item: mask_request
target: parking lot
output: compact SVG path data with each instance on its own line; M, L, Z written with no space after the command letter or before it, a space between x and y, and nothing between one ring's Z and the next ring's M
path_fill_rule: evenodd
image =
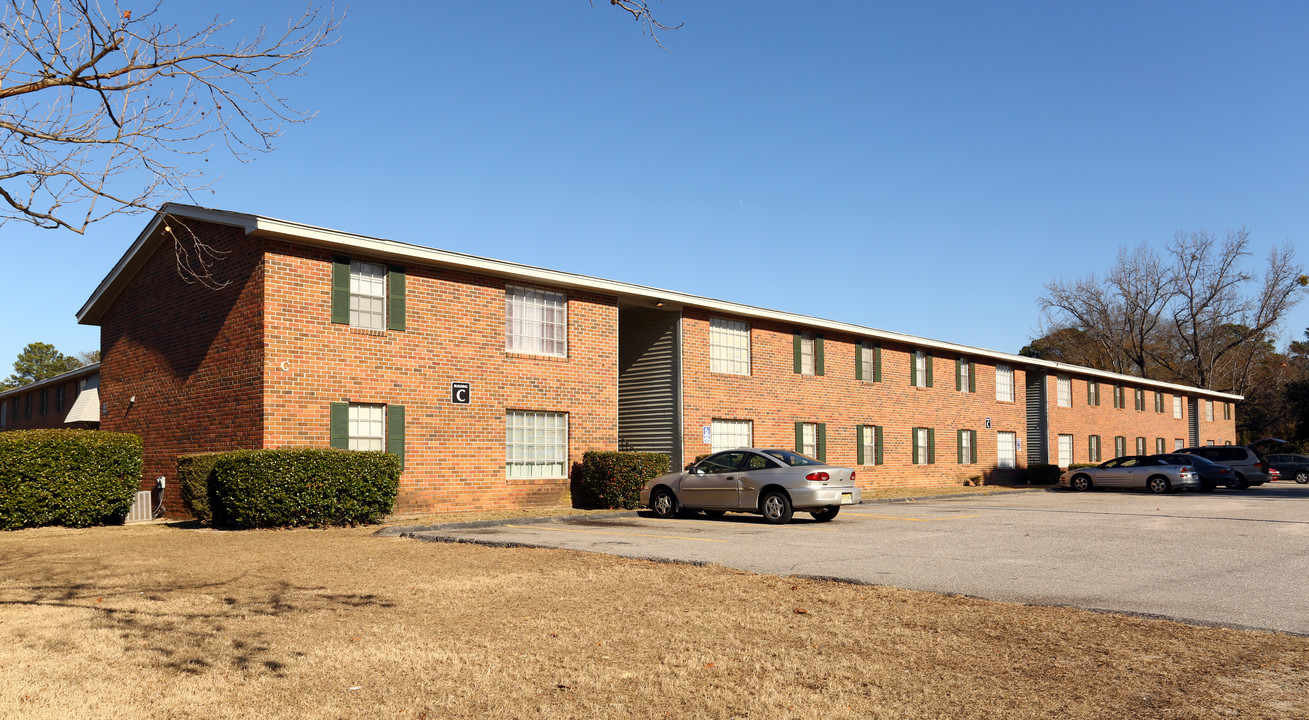
M1309 609L1305 578L1309 576L1309 487L1280 482L1244 491L1152 495L1141 492L1096 491L1082 494L1058 490L848 507L831 523L816 523L800 512L789 526L767 526L757 516L732 514L716 520L698 517L662 521L646 514L612 518L563 519L542 523L513 522L490 527L435 530L411 534L417 539L549 547L673 561L711 563L760 573L813 576L1034 604L1053 604L1145 614L1188 621L1309 634Z

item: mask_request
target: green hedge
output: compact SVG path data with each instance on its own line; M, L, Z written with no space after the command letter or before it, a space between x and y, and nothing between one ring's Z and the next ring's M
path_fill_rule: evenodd
M88 430L29 430L0 433L0 530L55 525L82 527L109 522L121 522L130 510L140 483L142 470L142 441L135 435Z
M176 475L184 508L195 518L205 523L212 523L212 514L209 504L209 482L214 464L225 454L213 452L182 455L178 457Z
M224 453L214 459L209 479L208 502L215 524L240 528L347 525L375 523L392 510L397 493L401 464L400 458L389 453L317 449L274 449L270 450L244 450Z
M1045 464L1032 464L1027 467L1027 476L1030 484L1052 484L1058 482L1061 472L1059 465Z
M1073 463L1068 466L1068 470L1091 467L1097 467L1099 463Z
M581 498L575 498L577 504L582 507L635 509L640 506L640 491L648 480L668 472L669 462L668 456L658 453L603 451L584 452L580 470L580 481Z

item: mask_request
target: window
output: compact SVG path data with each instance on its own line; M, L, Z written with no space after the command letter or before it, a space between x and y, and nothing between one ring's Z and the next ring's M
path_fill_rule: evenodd
M1135 409L1138 411L1144 411L1145 407L1145 391L1139 388L1134 390Z
M1165 408L1164 397L1164 393L1155 391L1154 396L1154 409L1156 413L1163 413Z
M1125 407L1125 399L1124 386L1118 385L1113 387L1112 394L1113 398L1114 408L1121 409Z
M1097 463L1101 461L1100 436L1091 434L1088 438L1088 462Z
M1215 446L1216 444L1214 440L1207 440L1206 443L1207 446Z
M1072 434L1060 434L1057 439L1058 441L1058 464L1062 467L1067 468L1070 464L1074 462L1073 455L1073 445L1074 439Z
M1183 416L1183 411L1182 409L1183 405L1181 396L1175 395L1173 397L1173 419L1181 419Z
M1164 438L1160 437L1161 438L1156 438L1155 449L1155 454L1162 454L1166 452L1166 443Z
M976 464L977 460L976 437L976 432L972 430L957 430L957 462L962 465Z
M565 295L561 293L513 285L507 285L506 290L506 352L559 357L567 357L567 305Z
M883 427L874 425L860 425L856 427L857 441L857 465L883 465Z
M1088 398L1087 402L1088 406L1100 406L1100 392L1099 383L1096 381L1088 381L1087 384Z
M917 387L933 387L932 356L924 350L916 350L911 354L910 385Z
M566 478L568 435L568 417L567 413L522 411L506 411L506 469L508 478Z
M1121 457L1126 455L1126 438L1123 436L1116 436L1114 439L1114 449L1115 457Z
M1007 431L997 432L997 468L1016 468L1016 433Z
M824 375L824 344L823 337L809 332L795 332L793 336L793 356L795 373L805 375Z
M348 409L348 449L358 451L385 451L385 416L386 406L382 404L361 404L351 403Z
M1225 401L1223 404L1223 420L1231 420L1231 403Z
M1145 455L1147 451L1147 445L1145 437L1137 437L1135 445L1136 445L1136 455Z
M956 359L956 388L959 392L970 393L975 392L975 367L973 362L963 358Z
M1185 448L1184 440L1180 438L1176 438L1174 441L1174 450L1180 451Z
M0 427L7 427L8 423L8 404L0 400Z
M1214 409L1212 400L1205 400L1205 420L1209 422L1214 422Z
M1072 395L1071 382L1071 378L1066 376L1057 376L1057 405L1060 407L1072 407L1071 397Z
M913 431L913 453L912 462L916 465L935 464L934 450L934 428L916 427Z
M39 410L39 414L43 416L48 414L49 402L49 392L48 388L43 388L40 393ZM1210 406L1210 420L1212 420L1212 409Z
M715 419L711 423L711 430L712 452L719 452L725 450L740 448L748 448L753 446L752 431L752 420L737 420Z
M996 401L1014 402L1014 376L1012 368L1007 365L1000 364L996 366Z
M750 325L746 322L711 317L710 326L711 372L744 375L750 375L751 370L750 359Z
M349 323L351 327L376 330L385 330L386 284L386 272L383 264L352 260L350 266Z
M24 395L24 415L25 419L31 419L33 414L33 393L29 392Z
M346 450L386 451L399 457L403 466L405 451L405 408L400 405L340 402L330 404L330 447Z
M65 386L61 384L55 388L55 406L56 412L63 412L65 400Z
M795 440L796 452L821 461L826 461L826 428L825 423L797 422L795 426Z
M878 382L882 381L881 364L881 346L874 346L867 343L860 343L856 348L856 361L855 374L856 380Z

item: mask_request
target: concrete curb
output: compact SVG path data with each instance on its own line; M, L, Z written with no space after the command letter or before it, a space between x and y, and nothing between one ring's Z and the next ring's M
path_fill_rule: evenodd
M638 517L646 510L632 510L605 513L511 518L446 523L430 525L389 526L376 531L375 535L386 537L412 537L413 533L495 527L511 524L541 524L572 519L607 519L629 517ZM993 497L997 495L1020 494L1039 492L1047 492L1055 488L1040 487L1000 492L988 492L984 491L933 496L876 499L863 501L861 505L895 504L945 500L957 500L981 497Z

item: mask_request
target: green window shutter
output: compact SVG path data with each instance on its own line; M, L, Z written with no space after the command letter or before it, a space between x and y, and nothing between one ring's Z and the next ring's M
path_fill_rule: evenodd
M864 356L865 348L862 343L855 344L855 367L854 372L856 380L864 380L863 376L862 361Z
M917 444L917 432L918 428L911 428L912 464L918 464L919 460L919 448Z
M824 339L821 335L817 335L814 341L814 357L815 375L820 376L824 375Z
M963 430L957 430L957 463L962 465L966 461L963 456L964 438L964 434L969 431Z
M873 426L874 436L874 452L875 450L874 464L879 465L883 464L883 430L882 426Z
M975 430L969 430L970 436L970 462L974 464L978 462L977 434Z
M334 256L333 261L331 283L331 322L339 324L350 324L350 280L351 264L349 258L341 256Z
M909 379L911 387L917 387L917 367L918 357L917 352L911 350L909 353Z
M401 468L404 469L405 455L405 408L401 405L388 405L386 411L387 452L399 456L401 463Z
M400 266L389 266L388 271L388 330L404 331L406 327L406 277L404 268Z
M968 377L969 377L968 389L970 393L976 393L976 376L975 363L972 361L968 361L969 373Z
M934 428L928 428L928 436L927 459L928 464L935 464L935 451Z
M878 382L882 381L882 351L880 346L874 346L873 350L874 354L873 361L873 381Z
M962 373L963 363L962 359L957 358L955 362L956 368L956 391L962 391L963 389Z
M926 353L924 359L925 363L926 387L930 388L933 387L933 357L930 353Z
M795 422L795 452L799 453L803 453L803 422Z
M338 449L349 449L349 440L348 403L330 403L330 418L329 427L330 447Z
M816 430L816 447L817 459L826 463L826 449L825 445L826 437L825 429L826 429L825 423L818 423Z
M801 357L801 351L802 337L800 332L795 332L793 335L793 359L794 373L798 374L802 372Z
M857 460L857 465L864 465L866 460L865 455L864 443L865 441L865 425L856 425L856 432Z

